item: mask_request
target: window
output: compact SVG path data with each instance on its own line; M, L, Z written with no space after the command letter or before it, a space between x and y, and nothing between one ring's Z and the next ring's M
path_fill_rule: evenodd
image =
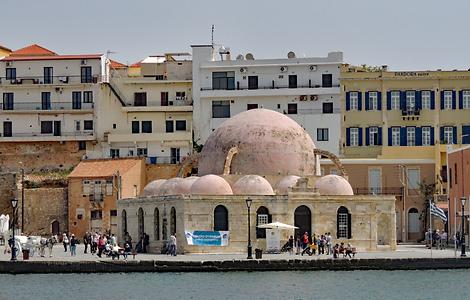
M142 133L152 133L152 121L142 121Z
M369 92L369 109L372 110L378 110L378 93L376 92Z
M180 148L170 148L170 155L171 153L170 162L171 164L175 164L180 163Z
M170 104L168 103L169 97L169 93L167 92L161 92L161 106L167 106Z
M160 224L159 213L159 209L157 208L155 208L154 213L154 236L155 240L160 240Z
M317 128L317 141L328 141L328 137L329 131L328 133L328 128Z
M291 88L297 88L297 75L289 75L288 78L288 87Z
M291 114L297 114L297 103L289 103L288 106L288 112L286 113Z
M370 127L369 130L369 145L373 146L375 145L379 145L378 128L379 127Z
M81 92L79 91L76 91L72 92L72 109L81 109Z
M113 217L117 217L117 210L110 210L110 216Z
M137 148L137 154L138 156L142 156L146 157L148 152L147 148Z
M229 230L228 217L228 211L226 207L222 205L218 205L214 210L214 231L227 231Z
M167 133L174 132L174 124L173 120L167 120L166 123L166 131Z
M98 220L102 219L102 211L100 210L92 210L91 213L91 220Z
M91 190L90 185L90 181L88 180L83 180L82 183L83 190L83 194L88 195L89 195Z
M14 93L10 93L10 92L8 93L3 93L3 110L13 110L14 108Z
M186 131L186 121L184 120L177 120L176 119L175 124L176 131Z
M400 91L391 91L391 109L394 110L398 110L400 107Z
M425 146L430 146L431 144L431 127L422 127L422 145Z
M52 84L53 82L53 68L51 67L44 67L43 69L43 73L44 77L43 80L44 84Z
M337 238L350 239L351 237L351 215L346 207L342 206L338 208L337 215Z
M6 137L12 137L12 122L10 121L4 121L3 124L3 136Z
M146 92L140 92L138 93L134 93L134 106L147 106L147 96Z
M416 168L407 168L407 181L408 189L419 189L420 179L420 169Z
M411 111L415 109L415 91L406 91L406 107L407 111Z
M322 74L322 87L326 88L331 87L332 87L332 74Z
M457 165L458 164L454 163L454 183L457 184L458 184L458 179L457 174L458 176L457 169Z
M258 104L247 104L247 110L256 109L258 108Z
M444 102L443 109L452 109L452 91L444 91L443 94L444 98L443 100Z
M86 150L86 141L79 141L78 144L78 150Z
M269 215L269 211L266 207L262 206L257 209L256 214L257 214L256 225L257 226L270 223L271 219L271 216ZM260 228L257 227L256 232L256 238L258 239L262 239L266 238L266 229Z
M453 142L453 127L451 126L446 126L445 128L444 126L443 132L444 136L443 137L443 143L446 144L452 144Z
M185 100L186 96L185 98L185 93L184 91L182 92L176 92L176 96L175 100Z
M431 92L429 91L422 91L421 93L422 109L431 109Z
M42 92L41 95L41 109L44 110L50 110L51 108L51 93L49 92Z
M84 130L93 130L93 121L91 120L84 120Z
M131 125L132 127L131 132L134 134L138 134L140 132L140 128L139 121L132 121L132 125Z
M420 227L420 223L421 223L419 211L415 208L410 208L408 212L408 232L411 233L419 233L421 232Z
M400 146L400 127L392 127L391 131L392 133L392 146Z
M322 113L325 114L332 114L333 112L333 103L331 102L326 102L322 104Z
M248 89L258 89L258 76L248 76Z
M128 234L127 229L127 214L126 210L123 210L121 214L121 227L122 231L121 234L123 237Z
M358 146L359 144L359 128L355 127L354 128L350 128L350 146Z
M470 90L466 90L462 91L462 108L465 109L470 109Z
M6 68L6 80L15 80L16 78L16 68Z
M112 158L116 158L120 157L120 153L119 149L110 149L110 157Z
M407 146L415 146L416 139L415 134L415 127L406 127L407 139Z
M53 132L53 122L51 121L41 121L41 134L52 134Z
M176 210L173 206L170 211L170 233L172 234L176 234Z
M358 110L358 92L350 92L350 110Z
M75 122L75 131L80 131L81 129L81 122L82 121L78 120L73 121Z
M212 101L212 118L230 118L230 101L226 100L224 101Z
M213 72L212 75L212 89L215 90L234 90L235 88L235 72L231 71L233 72Z
M91 66L87 66L85 67L81 67L81 83L91 83L93 82L92 73L92 68Z
M93 91L84 91L83 94L83 103L93 103Z

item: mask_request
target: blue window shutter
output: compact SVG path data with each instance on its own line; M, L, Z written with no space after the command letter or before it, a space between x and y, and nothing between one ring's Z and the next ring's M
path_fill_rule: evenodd
M350 92L346 92L346 111L349 111L350 109Z
M435 137L434 132L435 128L433 127L431 127L430 133L431 145L435 145Z
M463 92L461 89L459 92L459 109L463 109Z
M391 110L391 91L387 91L387 110Z
M416 140L415 142L416 146L421 146L422 144L422 128L420 127L415 127L415 140Z
M365 145L368 146L370 145L370 136L369 138L370 129L371 128L367 127L365 129L365 136L366 134L365 138L366 142Z
M406 140L407 142L406 135L406 127L401 127L400 130L400 146L405 146L407 145Z
M440 96L441 96L440 99L440 109L443 110L444 108L444 91L441 91Z
M392 146L392 129L390 126L388 129L388 146Z
M379 127L378 130L378 145L382 145L382 127Z
M431 106L430 104L431 107L431 110L434 110L435 108L435 93L436 92L432 91L430 93L431 102L430 100L431 104L430 102Z
M404 91L400 91L400 108L401 110L406 109L406 92Z
M369 99L369 92L365 92L365 110L368 111L370 106Z
M422 102L421 95L421 91L417 91L415 92L416 108L419 110L423 109L422 108Z
M358 146L362 146L363 145L363 141L362 128L360 127L358 127Z
M350 146L350 128L346 128L346 145L349 146Z
M470 144L470 126L466 125L462 126L462 144Z
M455 110L456 108L456 91L452 91L452 109Z
M358 110L361 111L362 109L362 93L360 92L358 92Z
M453 126L453 144L457 144L457 127L455 126Z
M444 127L440 127L440 143L442 143L443 145L444 141Z
M382 109L382 94L381 92L377 92L378 103L377 108L380 112Z

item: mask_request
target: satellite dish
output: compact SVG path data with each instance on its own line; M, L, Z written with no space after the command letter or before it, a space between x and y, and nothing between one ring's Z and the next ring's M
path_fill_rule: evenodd
M252 53L247 53L245 56L246 60L254 60L254 57Z
M293 51L289 51L291 52L288 52L287 57L290 59L296 58L296 56L294 52Z
M236 58L236 60L244 60L244 58L242 54L239 54Z
M223 46L221 46L218 51L219 51L219 54L226 54L227 51L225 47Z

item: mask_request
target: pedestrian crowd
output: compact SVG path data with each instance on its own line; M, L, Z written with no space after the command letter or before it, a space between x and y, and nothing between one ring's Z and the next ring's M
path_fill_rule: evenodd
M295 243L296 254L301 255L307 254L311 256L314 255L320 256L321 255L333 256L333 258L338 258L340 254L344 257L348 257L350 258L354 257L356 253L356 249L349 243L345 246L344 242L337 243L333 246L333 240L330 232L324 234L318 235L314 233L311 237L307 231L301 236L297 236L295 242L293 236L290 236L289 241L284 245L283 249L293 253L294 247L294 241Z
M433 231L432 232L430 228L425 234L425 236L426 247L431 250L431 247L436 247L436 249L444 250L447 246L448 248L448 235L446 231L445 230L439 231L438 229ZM461 240L458 236L459 236L460 232L457 232L457 241Z

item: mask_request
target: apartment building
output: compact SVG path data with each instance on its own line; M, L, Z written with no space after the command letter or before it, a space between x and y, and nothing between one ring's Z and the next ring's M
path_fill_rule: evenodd
M30 46L11 52L9 56L0 59L0 91L3 100L0 112L0 145L3 155L10 153L15 153L19 159L13 160L4 160L4 167L22 160L25 167L31 168L37 167L69 167L75 165L96 138L94 113L95 101L100 91L100 83L106 74L105 59L102 54L78 55L61 55L38 45Z
M203 145L210 133L228 118L246 110L256 108L264 108L274 110L286 114L306 129L314 141L317 147L338 154L339 150L340 128L339 75L343 56L341 52L330 52L327 57L318 57L300 58L290 51L286 59L255 59L252 54L238 55L236 59L232 59L230 50L223 47L217 50L211 45L193 45L193 87L194 109L194 130L195 142Z
M147 158L147 162L152 164L159 163L177 164L192 152L192 62L188 53L167 53L167 54L148 57L138 63L128 67L115 61L109 61L110 74L108 84L102 86L100 105L96 107L97 123L96 128L98 143L86 152L88 158L138 156Z
M0 43L0 58L7 56L12 52L12 50L4 46L3 47Z

